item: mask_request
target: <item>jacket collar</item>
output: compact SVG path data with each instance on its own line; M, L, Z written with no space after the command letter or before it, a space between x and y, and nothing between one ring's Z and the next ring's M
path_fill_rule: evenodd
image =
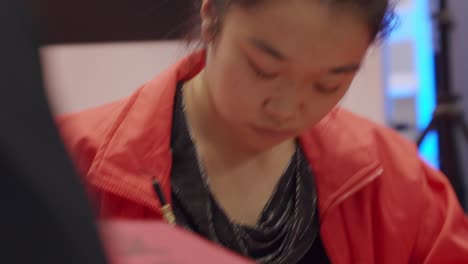
M154 177L158 178L166 195L170 199L170 175L172 160L170 146L170 140L175 91L178 82L192 78L204 67L205 51L199 51L185 58L149 82L134 93L126 102L126 106L115 122L105 142L98 151L88 176L93 185L157 210L160 206L152 188L151 181ZM371 147L372 141L371 130L364 133L352 123L353 116L346 111L336 108L320 122L300 137L300 141L316 177L319 199L319 207L322 213L370 181L372 176L377 175L371 173L377 168L379 163Z

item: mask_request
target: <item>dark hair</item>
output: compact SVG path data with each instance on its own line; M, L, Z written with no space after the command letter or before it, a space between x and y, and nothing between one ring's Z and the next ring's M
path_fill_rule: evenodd
M396 22L393 1L389 0L313 0L322 2L325 4L333 5L342 8L349 8L358 13L369 26L371 39L372 41L385 39L395 26ZM215 10L218 14L218 22L213 30L217 33L220 29L222 25L223 18L230 6L237 5L246 8L250 8L255 7L262 3L264 3L269 0L213 0ZM197 17L190 21L188 39L192 40L199 37L200 33L200 16L195 16ZM196 0L195 5L196 14L198 14L201 6L202 0Z

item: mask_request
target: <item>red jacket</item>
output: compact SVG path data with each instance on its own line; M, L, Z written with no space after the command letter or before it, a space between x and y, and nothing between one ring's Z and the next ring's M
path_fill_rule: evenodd
M468 222L449 183L441 173L430 168L419 159L416 147L391 130L379 126L338 107L319 123L300 137L301 144L315 174L318 192L321 224L321 236L328 255L334 264L358 263L394 264L399 263L468 263ZM204 62L200 54L194 54L178 63L140 88L128 98L105 106L60 118L59 122L64 138L97 206L98 216L102 218L161 219L160 205L152 188L152 177L157 177L161 183L166 196L170 197L170 174L172 160L170 146L171 125L176 84L192 77L203 68Z

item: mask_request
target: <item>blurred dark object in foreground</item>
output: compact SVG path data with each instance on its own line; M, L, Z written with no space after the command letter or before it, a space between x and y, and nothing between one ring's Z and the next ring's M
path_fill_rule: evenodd
M0 202L1 213L0 224L0 263L45 263L49 264L78 263L106 263L85 195L64 150L47 104L42 85L41 74L38 56L38 46L31 27L31 21L20 6L22 2L17 0L2 0L0 4L0 32L2 36L0 43L0 172L1 181Z
M141 0L137 1L129 0L81 0L77 1L71 0L27 0L37 21L41 24L41 44L78 43L99 42L135 41L176 39L187 33L187 26L191 25L190 19L194 15L193 8L196 1L190 0Z

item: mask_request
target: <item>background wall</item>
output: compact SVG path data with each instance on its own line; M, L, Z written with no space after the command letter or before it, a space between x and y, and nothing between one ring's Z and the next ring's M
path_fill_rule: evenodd
M145 82L185 55L190 49L186 45L176 41L155 41L151 42L138 42L95 44L46 46L41 51L47 90L54 110L58 114L72 112L99 105L126 96ZM344 106L377 122L384 123L384 104L381 57L380 49L376 48L370 51L361 71L352 86L351 90L343 101Z
M97 44L67 45L45 46L41 51L46 87L54 111L58 114L77 111L112 101L127 96L134 90L183 56L187 50L185 46L175 41L156 41L153 42L117 43Z

